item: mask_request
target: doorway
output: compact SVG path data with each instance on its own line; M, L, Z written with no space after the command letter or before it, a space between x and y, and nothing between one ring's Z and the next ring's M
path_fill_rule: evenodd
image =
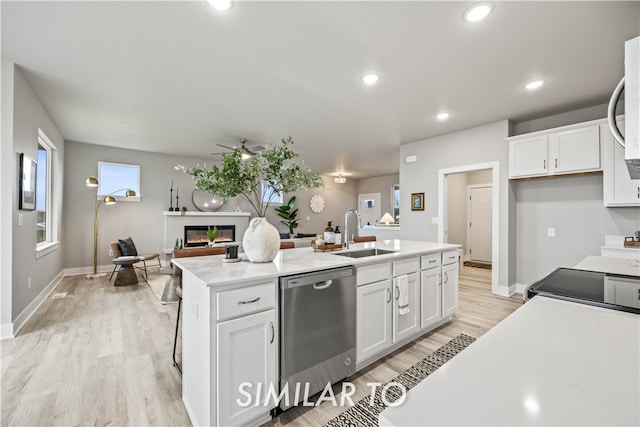
M467 207L468 198L467 193L467 184L472 186L481 184L485 187L489 187L491 196L490 200L491 212L490 217L491 227L484 227L485 238L490 229L490 246L485 245L484 251L489 251L490 255L480 255L489 259L487 262L491 262L491 293L502 295L501 289L499 285L500 270L499 257L499 239L500 235L499 224L500 219L499 202L500 183L499 178L499 162L483 163L438 170L438 241L442 243L452 242L460 244L464 251L463 257L469 258L468 249L473 243L467 241L468 228ZM464 239L457 238L461 242L453 242L449 239L452 230L449 229L448 219L451 220L449 213L460 214L460 210L465 213L461 215L464 219ZM456 192L453 200L457 197L464 200L465 205L455 209L450 206L448 194L454 194L448 191L450 186L462 180L464 184L460 192ZM467 175L465 179L461 179L459 174L470 174L477 172L487 174L487 178L482 183L469 180ZM483 212L482 216L486 222L488 212ZM486 199L483 204L487 203Z
M381 217L381 209L380 205L381 201L381 193L370 193L366 194L358 194L358 212L360 215L362 225L376 225L377 221L379 221Z

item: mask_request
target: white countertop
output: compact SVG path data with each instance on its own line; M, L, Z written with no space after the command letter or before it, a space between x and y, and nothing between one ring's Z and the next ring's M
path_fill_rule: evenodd
M375 247L397 251L393 253L373 257L357 258L338 256L331 252L315 252L311 247L280 250L273 262L265 263L252 263L245 259L236 263L223 263L224 255L214 256L177 258L171 261L181 269L191 272L207 286L220 286L233 284L239 281L259 280L349 265L367 264L376 262L392 260L401 257L438 252L445 250L456 250L460 245L401 240L394 239L374 242L350 244L349 251Z
M379 419L380 426L474 425L640 425L640 315L536 296L411 390L401 406L385 409Z
M572 268L577 269L616 274L636 276L640 276L640 259L618 258L595 256L589 256Z

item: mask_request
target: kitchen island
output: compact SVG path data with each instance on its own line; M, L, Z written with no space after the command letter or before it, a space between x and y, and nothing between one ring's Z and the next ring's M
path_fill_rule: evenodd
M182 320L183 400L193 425L260 425L270 419L270 410L276 406L273 397L269 400L268 391L278 394L279 345L279 279L287 276L348 266L356 267L357 306L356 310L357 344L356 368L360 369L451 319L457 309L458 245L398 240L351 244L348 252L377 248L392 252L374 256L357 257L341 256L333 252L315 252L311 247L283 250L272 263L253 263L243 260L237 263L226 263L223 256L180 258L173 261L183 272L183 316ZM408 290L409 313L398 314L398 280L404 281Z

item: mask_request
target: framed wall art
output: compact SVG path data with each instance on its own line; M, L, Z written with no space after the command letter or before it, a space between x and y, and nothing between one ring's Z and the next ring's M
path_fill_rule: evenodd
M411 210L414 211L424 210L424 193L412 193L411 196Z
M36 175L37 163L27 155L21 152L20 157L19 194L19 210L35 210L36 204Z

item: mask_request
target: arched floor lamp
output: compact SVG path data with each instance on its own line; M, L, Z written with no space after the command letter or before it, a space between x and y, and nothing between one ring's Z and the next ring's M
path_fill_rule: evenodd
M114 194L124 191L127 198L136 197L136 191L126 188L123 189L120 189L113 192L96 201L94 219L94 235L93 258L93 273L85 276L87 279L91 279L105 277L107 273L97 273L97 258L98 236L98 215L99 209L102 204L109 205L114 205L117 201ZM97 178L93 176L89 176L85 182L87 187L97 187L99 182Z

